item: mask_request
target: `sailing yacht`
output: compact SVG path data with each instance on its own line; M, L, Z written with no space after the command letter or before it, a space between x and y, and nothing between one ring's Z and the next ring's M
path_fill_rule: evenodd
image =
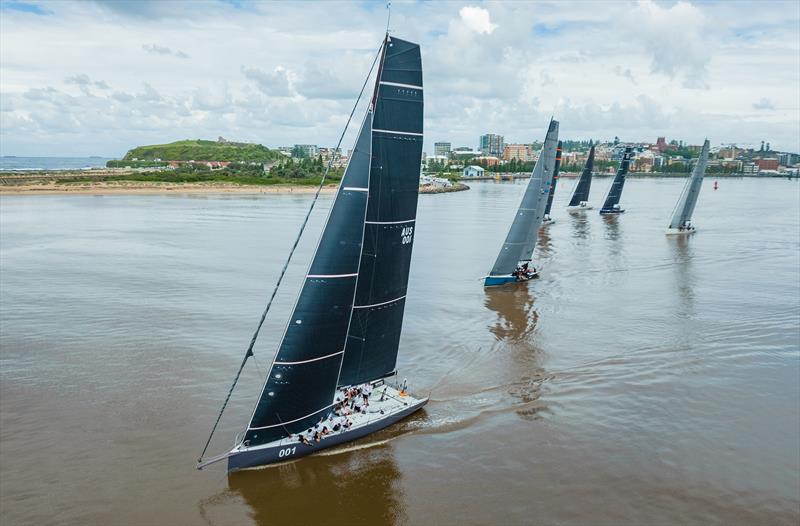
M700 191L702 185L707 163L709 151L709 141L706 139L703 145L698 161L684 187L680 197L676 205L671 222L666 231L666 235L681 235L690 234L696 231L696 227L691 223L692 216Z
M356 143L278 349L248 423L230 451L197 464L198 469L226 458L229 471L290 460L365 436L401 420L426 405L427 399L410 396L405 385L389 385L388 377L396 376L396 366L414 238L423 137L423 91L420 47L416 44L386 35L382 45L373 95L363 120Z
M600 215L613 214L623 214L625 210L620 208L619 203L631 160L633 156L633 151L632 147L626 147L623 157L608 194L604 203L600 211Z
M592 145L589 152L585 166L577 183L570 201L567 207L567 211L591 210L593 207L588 204L589 197L592 179L592 175L595 153L595 146Z
M555 166L551 180L548 196L543 218L543 226L554 222L550 215L554 198L555 189L558 181L560 168L562 157L562 141L558 141L556 152Z
M539 276L537 270L530 266L532 256L544 214L555 164L559 125L558 121L551 119L540 155L535 165L521 202L503 245L489 274L484 281L484 286L492 286L519 281L525 281Z

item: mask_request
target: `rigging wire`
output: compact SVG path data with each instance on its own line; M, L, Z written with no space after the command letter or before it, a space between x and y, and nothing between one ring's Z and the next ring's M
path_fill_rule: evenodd
M327 166L295 240L264 310L241 363L204 447L198 459L198 463L200 463L208 448L237 383L248 358L254 357L253 349L266 317L271 307L279 287L301 238L334 161L360 101L385 43L384 39L378 49L353 107L338 141L333 155L329 160Z

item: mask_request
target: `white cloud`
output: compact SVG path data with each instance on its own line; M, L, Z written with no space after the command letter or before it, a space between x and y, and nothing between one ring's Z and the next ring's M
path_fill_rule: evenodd
M732 3L576 2L397 2L393 3L392 34L422 44L426 108L426 151L438 140L449 140L458 145L476 146L479 134L492 131L518 142L541 139L550 114L561 120L562 137L653 139L661 135L696 143L708 135L714 143L759 143L763 138L779 149L799 150L800 11L797 4ZM275 146L297 143L335 144L382 37L386 12L367 3L342 1L309 8L309 4L243 2L241 8L220 2L207 3L139 1L101 3L40 0L43 15L5 11L0 19L0 150L11 155L122 155L134 145L217 135Z
M160 55L174 56L178 58L186 59L190 58L189 55L182 51L178 50L173 50L169 48L164 46L160 46L156 44L145 44L141 47L149 54Z
M498 26L495 24L491 23L489 11L483 8L474 6L465 6L459 11L459 15L462 21L467 28L478 33L491 34Z

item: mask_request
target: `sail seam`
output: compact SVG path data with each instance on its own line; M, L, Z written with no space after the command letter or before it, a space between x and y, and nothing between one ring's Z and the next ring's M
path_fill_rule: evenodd
M248 431L252 431L273 428L281 426L285 426L286 424L290 424L302 420L318 413L335 405L332 403L304 416L298 418L290 421L286 421L275 424L270 425L261 427L248 427Z
M422 137L424 133L416 132L412 132L393 130L375 129L373 128L372 132L389 133L398 134L402 135L417 136Z
M380 83L381 85L385 85L399 87L423 90L422 86L413 85L409 84L398 83L386 81L381 81Z
M319 274L309 274L305 277L307 278L336 278L353 277L358 275L358 273L352 273L348 274L333 274L329 275Z
M366 305L355 305L354 304L353 309L359 309L376 307L396 302L405 298L406 298L406 295L403 295L403 296L387 301L381 303Z
M343 350L338 352L319 357L301 361L286 362L276 361L273 363L276 365L294 365L308 363L317 361L321 360L341 354L345 351Z
M366 224L387 225L392 224L402 224L407 223L414 222L417 220L415 219L408 219L410 220L396 221L389 221L385 222L379 221L365 221Z

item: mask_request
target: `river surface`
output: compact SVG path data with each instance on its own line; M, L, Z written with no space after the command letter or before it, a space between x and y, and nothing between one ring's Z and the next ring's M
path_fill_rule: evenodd
M796 180L723 179L718 191L706 180L694 217L699 231L687 240L663 235L683 179L629 179L623 194L624 216L605 219L594 211L571 217L564 209L573 180L562 179L554 207L556 222L545 229L535 255L542 278L531 283L484 290L481 280L496 256L527 182L475 183L467 192L421 196L399 368L414 392L432 397L426 409L400 424L344 448L274 467L226 475L223 464L198 472L194 466L311 198L307 195L227 196L9 196L0 198L0 514L1 524L650 524L797 524L800 519L800 186ZM324 195L281 290L211 448L223 452L246 423L332 198ZM598 205L611 179L595 180L591 201Z

